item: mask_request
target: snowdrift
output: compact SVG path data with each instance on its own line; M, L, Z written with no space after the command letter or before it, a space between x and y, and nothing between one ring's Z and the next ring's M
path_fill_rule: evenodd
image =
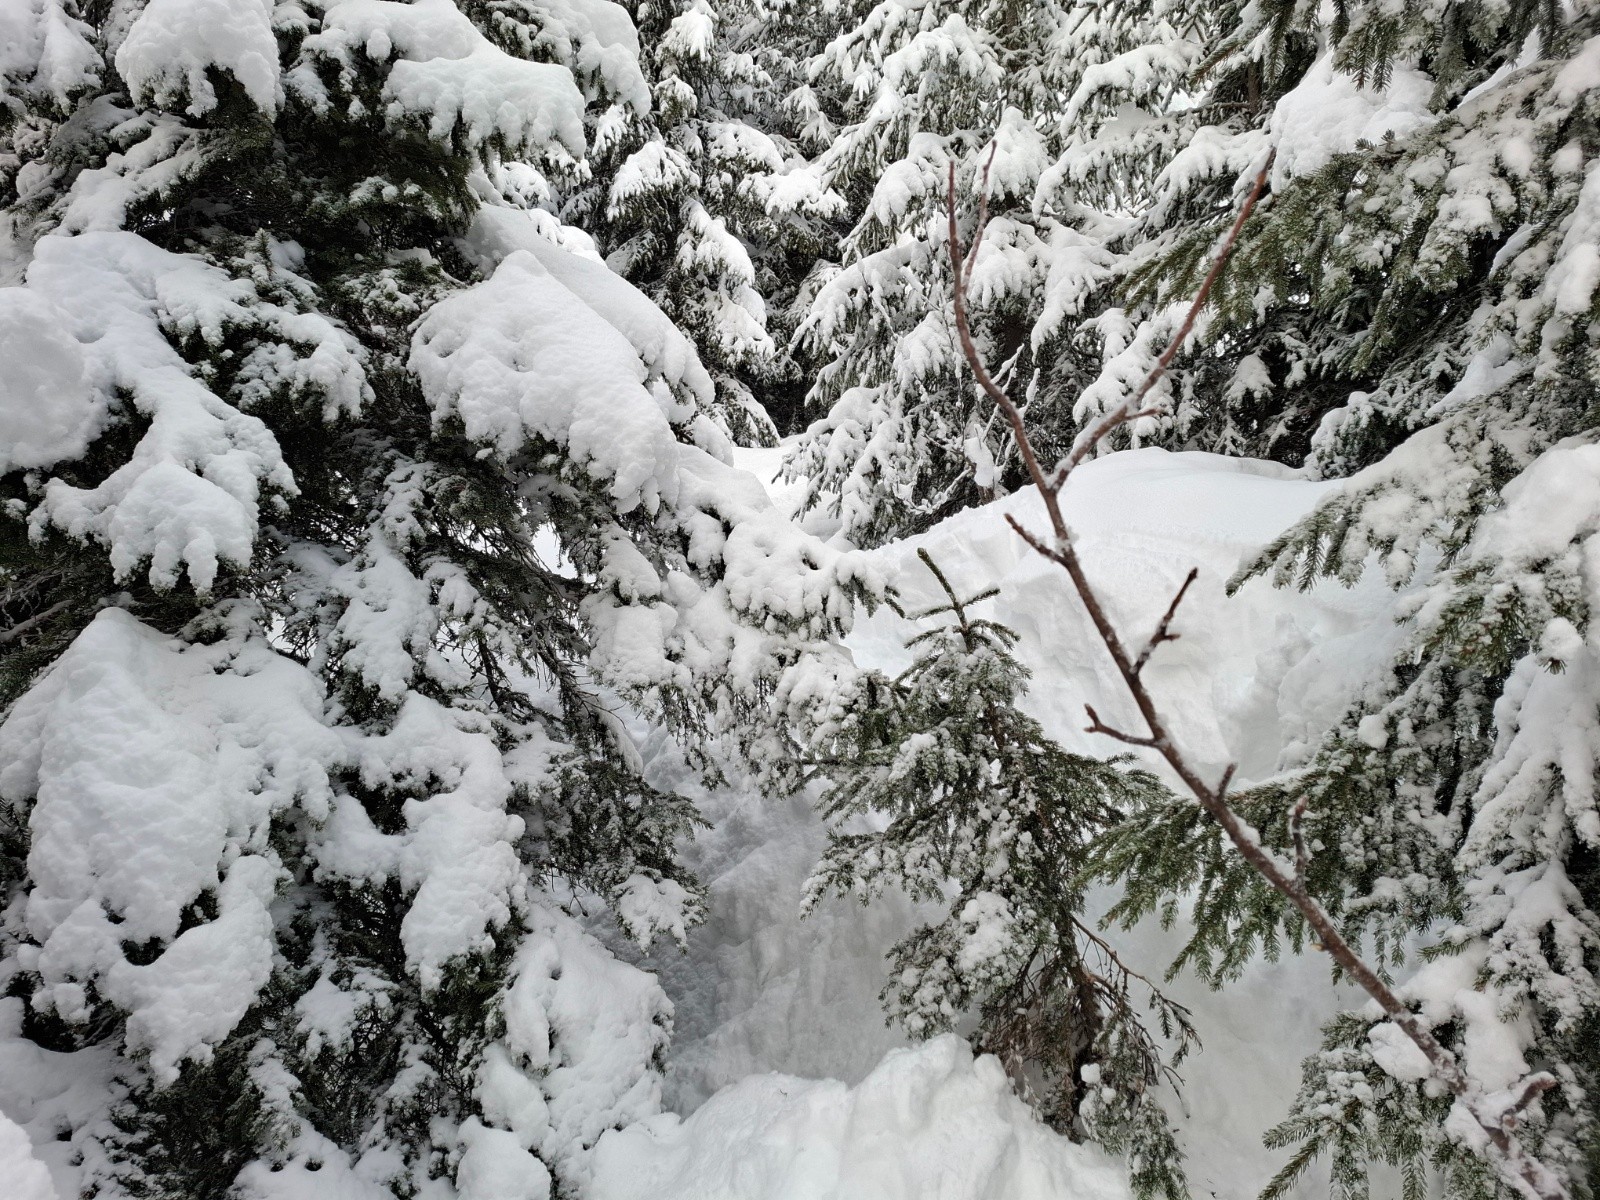
M601 1200L647 1195L778 1196L779 1163L801 1163L797 1137L820 1162L852 1162L864 1081L932 1111L956 1084L894 1051L905 1039L882 1021L883 953L914 923L914 906L886 898L869 907L829 900L803 921L798 914L801 886L825 843L820 823L804 801L774 802L735 787L701 799L712 826L693 847L694 867L710 888L710 918L690 935L687 955L668 951L650 962L677 1008L666 1098L689 1119L650 1127L610 1147L602 1176L614 1190L631 1171L658 1190L602 1192ZM1389 618L1397 598L1376 578L1297 593L1252 580L1230 598L1225 587L1243 561L1309 510L1330 487L1271 463L1149 449L1119 453L1087 464L1071 481L1065 503L1087 566L1119 623L1135 638L1149 632L1191 566L1200 571L1177 624L1182 639L1164 648L1146 673L1182 736L1211 770L1237 756L1248 781L1294 761L1396 643ZM1354 994L1332 990L1323 960L1255 963L1223 998L1192 980L1176 980L1168 992L1195 1011L1204 1049L1185 1066L1182 1102L1172 1107L1186 1149L1192 1194L1248 1200L1282 1163L1261 1145L1261 1133L1288 1111L1302 1057L1317 1045L1319 1025ZM1133 719L1098 641L1056 567L1033 554L1004 523L1008 512L1032 528L1044 528L1042 506L1030 490L960 514L917 537L876 552L908 611L937 599L937 585L915 554L925 547L961 591L1001 588L984 612L1021 633L1019 655L1035 672L1027 706L1053 736L1074 751L1107 754L1119 748L1083 732L1085 701L1113 721ZM1034 1125L1026 1110L985 1101L983 1122L1010 1122L1012 1140L956 1123L942 1135L878 1142L879 1175L854 1175L840 1192L795 1164L796 1197L973 1197L1100 1195L1101 1177L1085 1157L1040 1158L1040 1171L1079 1171L1096 1181L1018 1193L1002 1168L950 1184L954 1191L895 1191L922 1173L932 1143L953 1163L997 1153L1020 1172L1036 1137L1075 1149ZM859 623L848 642L859 660L892 671L909 661L901 645L916 629L886 608ZM1184 930L1144 926L1116 937L1133 966L1159 977L1180 947ZM770 480L777 474L781 450L744 450L739 464ZM792 504L801 489L779 481L770 488L780 506ZM694 1171L732 1191L692 1191ZM1325 1187L1314 1171L1297 1190L1309 1197ZM784 1096L785 1116L766 1112ZM795 1075L844 1081L802 1083Z
M597 1147L593 1200L892 1200L1121 1200L1126 1194L1121 1167L1099 1152L1064 1140L1040 1125L1013 1094L999 1062L990 1055L975 1059L963 1040L948 1034L914 1049L894 1050L856 1087L773 1074L751 1077L719 1093L685 1121L670 1113L603 1138Z

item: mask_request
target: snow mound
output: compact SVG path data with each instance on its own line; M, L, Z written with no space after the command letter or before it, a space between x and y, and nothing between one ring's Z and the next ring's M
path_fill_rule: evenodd
M915 1048L892 1051L866 1079L853 1088L835 1080L813 1081L780 1075L755 1076L721 1092L686 1120L668 1114L604 1137L596 1148L593 1200L905 1200L1120 1200L1128 1195L1122 1168L1098 1151L1066 1141L1045 1128L1013 1094L1000 1063L991 1056L974 1057L964 1041L949 1034Z
M8 1194L12 1200L57 1200L57 1195L46 1167L33 1155L30 1140L25 1130L0 1113L0 1176L8 1181Z
M1191 566L1200 571L1179 615L1180 641L1162 648L1146 672L1185 743L1213 771L1234 760L1255 781L1302 757L1375 666L1394 652L1399 634L1389 619L1397 600L1375 571L1350 588L1328 581L1302 593L1255 580L1230 597L1225 586L1240 564L1310 510L1331 486L1270 463L1144 448L1098 458L1073 474L1064 503L1087 569L1129 639L1146 637ZM888 894L869 907L835 899L800 918L802 886L826 842L822 826L806 796L776 803L737 781L702 798L701 811L713 825L689 849L690 864L708 888L708 920L689 932L687 954L664 952L647 960L675 1005L675 1031L665 1098L679 1112L758 1107L767 1087L843 1089L843 1084L802 1084L787 1076L830 1076L855 1084L905 1037L884 1022L878 994L885 980L885 952L917 922L916 908L903 897ZM1288 1110L1302 1057L1318 1045L1320 1024L1351 998L1329 986L1326 962L1306 957L1252 965L1222 994L1188 976L1175 981L1168 993L1194 1011L1204 1049L1185 1064L1182 1102L1172 1103L1194 1194L1241 1200L1255 1196L1283 1159L1262 1146L1261 1134ZM1057 740L1075 752L1104 755L1119 748L1085 732L1084 703L1131 725L1136 717L1110 675L1110 663L1058 568L1032 553L1004 522L1008 513L1033 530L1047 527L1037 495L1029 490L956 515L920 535L863 556L913 610L939 600L937 585L915 553L926 548L964 595L997 585L1001 593L978 610L1020 633L1019 655L1034 673L1025 706ZM903 643L921 628L883 608L855 623L847 643L857 663L895 673L909 661ZM1184 928L1164 930L1152 922L1113 938L1135 968L1158 977L1183 944ZM782 450L737 450L738 464L769 480L779 469ZM805 486L793 479L770 488L776 507L791 510ZM1293 1194L1314 1197L1327 1181L1314 1169ZM659 784L690 786L677 775ZM786 1076L745 1079L772 1070Z
M1279 589L1258 578L1229 596L1227 582L1257 551L1309 511L1335 485L1307 480L1276 463L1152 449L1119 452L1091 462L1072 475L1062 505L1087 572L1126 641L1137 644L1149 634L1191 567L1198 572L1174 625L1181 638L1156 654L1145 675L1190 755L1214 772L1237 761L1240 780L1257 781L1295 764L1318 732L1336 719L1365 679L1398 650L1394 595L1375 574L1350 587L1326 581L1305 592ZM1092 704L1111 724L1133 728L1139 716L1112 674L1112 664L1060 568L1032 552L1005 523L1008 515L1035 532L1049 528L1038 494L1030 489L955 515L921 535L877 550L877 564L910 610L941 602L943 593L915 553L926 548L963 595L998 586L999 594L982 612L1020 634L1019 655L1034 673L1025 706L1056 740L1073 752L1106 756L1122 748L1085 730L1085 704ZM858 662L893 672L909 662L903 643L921 629L882 609L856 626L848 642ZM1165 771L1162 763L1148 755L1150 769Z

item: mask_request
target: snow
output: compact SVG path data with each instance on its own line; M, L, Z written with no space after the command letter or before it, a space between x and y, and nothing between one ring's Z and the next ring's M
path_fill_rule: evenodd
M329 768L342 754L338 741L321 723L321 692L308 672L254 641L185 647L117 609L100 614L0 725L0 799L33 801L28 869L34 884L22 913L28 935L38 944L18 952L43 979L33 1003L75 1022L87 1016L86 989L92 987L128 1011L128 1043L147 1052L157 1077L171 1078L182 1059L198 1056L230 1032L270 972L275 947L269 905L280 873L266 839L270 819L296 802L315 818L327 813ZM205 894L213 895L218 915L207 923L187 924L184 913ZM159 951L144 963L130 962L129 949L150 944Z
M23 1000L0 997L0 1124L10 1123L23 1128L32 1143L31 1157L46 1167L55 1188L43 1192L41 1200L64 1200L81 1194L84 1158L98 1158L94 1135L104 1134L106 1099L116 1094L110 1048L102 1046L71 1054L48 1051L22 1037ZM0 1150L0 1182L28 1178L28 1167L16 1168Z
M31 1003L72 1023L103 999L125 1014L126 1046L159 1084L233 1033L274 969L288 876L271 833L303 830L316 885L394 881L410 898L399 929L410 984L430 996L462 956L502 947L512 962L494 1022L458 1069L478 1113L434 1128L440 1171L423 1200L898 1200L1128 1200L1125 1165L1041 1128L993 1061L951 1035L910 1047L881 1018L884 953L919 917L905 897L802 903L826 835L807 797L767 798L736 763L721 787L698 782L651 728L640 737L654 781L695 793L710 827L686 855L709 889L707 922L686 927L696 898L678 883L639 871L616 887L618 953L535 885L518 859L517 790L545 784L560 746L417 690L460 683L461 664L433 648L442 614L467 621L480 599L450 564L409 565L429 468L408 463L388 478L383 518L349 559L296 562L340 607L310 668L251 633L261 615L224 604L201 639L171 637L115 607L100 613L0 724L0 801L29 807L28 888L7 915L26 940L6 967L38 974ZM18 286L0 290L0 470L46 470L79 459L113 421L139 431L131 456L92 484L42 479L27 497L32 531L99 542L118 578L206 592L254 559L263 510L298 486L252 399L312 391L330 420L368 402L363 352L328 320L266 304L246 279L114 229L201 163L206 138L175 112L210 113L220 71L267 115L293 91L317 109L380 93L388 120L480 157L470 184L484 204L456 246L483 276L418 316L408 359L437 425L452 423L503 465L556 448L625 512L687 542L685 560L647 556L619 526L595 530L600 589L583 604L595 680L632 698L667 683L822 707L845 660L894 671L916 626L883 607L868 618L847 595L894 587L909 610L940 597L915 552L930 551L960 590L999 587L982 612L1015 628L1035 680L1027 706L1069 750L1116 750L1083 730L1086 701L1118 725L1135 719L1059 569L1028 551L1003 520L1045 526L1033 494L1010 495L870 554L790 521L807 481L769 486L779 451L735 453L707 413L716 392L689 339L560 220L559 166L581 176L586 102L606 97L601 138L650 106L628 10L601 0L545 3L535 63L491 43L452 0L326 0L283 76L272 21L312 23L297 7L263 0L150 0L117 18L114 63L144 114L87 105L81 123L119 148L79 178ZM1399 601L1373 573L1292 593L1256 580L1227 595L1242 562L1332 493L1332 486L1269 464L1140 449L1095 460L1074 476L1064 501L1086 567L1132 640L1151 629L1191 564L1200 575L1146 679L1205 772L1237 760L1245 784L1293 766L1400 646ZM892 243L823 280L805 330L826 342L881 301L921 305L886 366L907 396L952 367L949 329L907 224L942 195L949 140L907 123L914 84L1001 84L1000 41L932 5L895 0L870 19L919 29L887 57L840 39L831 71L870 108L854 138L910 143L871 191L871 212ZM1349 1001L1314 955L1249 966L1223 997L1179 979L1204 1044L1174 1105L1196 1193L1245 1200L1280 1164L1259 1138L1282 1114L1320 1021ZM1554 618L1507 686L1468 857L1502 863L1501 837L1600 835L1593 775L1600 650ZM1406 982L1431 1022L1460 1022L1468 1067L1491 1087L1526 1072L1526 1035L1478 973L1510 974L1544 941L1579 965L1595 935L1569 921L1573 885L1554 864L1511 865L1477 882L1472 905L1503 918L1495 938ZM0 1175L8 1200L51 1200L83 1191L113 1082L109 1046L56 1056L22 1038L23 1000L0 998ZM1571 444L1546 453L1464 552L1534 571L1557 559L1596 597L1597 511L1595 447ZM1430 79L1401 63L1387 89L1361 88L1324 58L1276 108L1277 186L1359 146L1429 121ZM974 270L974 298L987 305L1043 300L1035 347L1077 313L1113 265L1107 241L1043 217L995 217ZM105 65L59 0L14 0L0 12L0 100L30 90L66 107ZM344 1151L301 1124L235 1182L240 1200L379 1200L395 1191L390 1148ZM736 354L769 349L755 263L721 218L690 199L676 265L730 282L709 324ZM885 386L841 389L824 454L856 487L835 508L846 521L895 452L910 409ZM772 139L711 122L712 159L760 165L739 187L771 214L834 215L827 165L796 169ZM1540 282L1552 344L1588 311L1600 279L1600 171L1593 171L1562 228L1562 261ZM396 982L329 968L288 1014L311 1048L351 1046L362 1018L395 1005ZM1069 104L1074 117L1108 91L1154 98L1198 57L1177 40L1092 64ZM1156 182L1157 204L1260 160L1267 137L1202 128ZM1078 411L1109 407L1144 373L1177 308L1139 327L1117 310L1103 316L1106 368ZM1012 200L1051 178L1046 136L1011 108L1002 115L989 187ZM648 140L612 179L611 212L701 183L680 151ZM1016 917L1001 896L978 891L961 906L963 968L980 969ZM349 727L313 673L332 661L394 709L382 731ZM249 342L238 406L214 393L174 343L220 350ZM1159 975L1183 937L1183 925L1111 934L1134 967ZM697 2L676 19L662 48L687 61L711 54L715 17ZM1414 1046L1379 1023L1370 1049L1396 1078L1421 1077ZM1458 404L1511 378L1491 346L1441 405ZM1426 433L1354 485L1383 489L1438 447ZM830 637L851 633L771 690L793 637ZM1571 100L1592 83L1600 39L1573 58L1554 86ZM1433 477L1418 530L1458 505L1465 478ZM268 1044L252 1059L252 1078L270 1096L294 1086ZM956 425L985 485L996 471L980 422ZM382 829L346 784L406 797ZM1232 379L1234 396L1260 391L1266 370L1250 357ZM18 171L18 195L45 195L42 160ZM292 293L298 246L266 248ZM1533 160L1514 138L1497 150L1511 171ZM1370 716L1357 736L1381 747L1389 728ZM1420 532L1395 555L1412 581ZM1577 1001L1540 997L1557 1017L1582 1015Z
M1327 584L1307 594L1279 591L1260 581L1230 598L1226 585L1243 561L1328 495L1333 485L1307 481L1274 464L1142 448L1095 460L1073 474L1062 503L1091 580L1102 590L1113 618L1132 640L1151 630L1191 565L1200 571L1179 615L1180 641L1163 648L1146 676L1184 745L1210 770L1238 758L1242 779L1261 779L1277 770L1282 749L1334 720L1366 672L1387 660L1392 640L1371 629L1395 601L1378 580L1368 579L1353 589ZM958 514L918 537L885 549L885 570L909 607L938 601L937 585L914 556L925 548L949 575L958 592L1000 586L991 615L1022 634L1022 658L1036 674L1026 707L1071 751L1105 754L1111 747L1084 731L1084 703L1093 703L1109 723L1135 720L1130 701L1104 682L1110 663L1056 567L1032 553L1005 525L1004 515L1014 515L1027 529L1046 529L1042 506L1031 490ZM902 664L904 628L892 614L882 611L858 626L850 643L886 666ZM1296 667L1330 644L1339 644L1342 669L1331 679L1323 662L1318 687L1309 691Z
M129 27L115 58L115 65L135 96L168 109L187 99L186 112L199 117L217 107L218 99L206 72L214 68L232 75L249 99L266 114L274 114L282 99L277 38L272 25L273 0L150 0Z
M583 154L583 97L566 66L528 61L509 54L485 38L452 0L416 0L415 4L386 0L337 0L324 12L321 29L304 40L304 54L338 62L347 73L353 71L358 57L384 62L395 56L383 87L387 118L396 123L419 119L434 139L475 148L491 142L507 151L545 152L553 141L575 156ZM307 65L293 71L292 82L311 98L322 96L322 85Z
M45 237L38 243L26 277L28 298L8 300L0 313L11 338L44 320L56 321L59 332L41 339L17 377L20 386L62 386L61 410L41 424L34 418L24 449L40 467L77 454L98 421L84 393L99 413L120 409L120 392L150 421L131 457L94 487L77 487L52 478L29 520L37 532L53 525L71 536L105 543L118 578L126 578L145 564L154 584L169 588L185 573L200 591L209 591L222 564L241 566L250 561L264 486L291 494L296 488L274 438L262 422L224 402L201 383L165 335L166 330L218 344L229 326L257 319L244 308L248 287L195 258L162 251L134 233L105 233ZM7 383L0 418L16 428L19 401ZM80 354L82 382L70 379ZM65 344L68 335L82 346L76 353Z
M606 1139L597 1176L603 1200L649 1195L778 1196L776 1179L790 1171L799 1196L833 1196L840 1162L880 1183L883 1191L850 1190L851 1196L1127 1195L1118 1166L1114 1185L1074 1159L1056 1190L1013 1193L1003 1172L980 1184L958 1177L946 1194L922 1171L922 1157L941 1153L918 1126L906 1133L910 1149L883 1139L868 1147L853 1122L863 1103L856 1086L877 1068L897 1083L907 1111L929 1111L945 1083L911 1085L894 1058L876 1066L905 1039L880 1016L886 950L918 921L915 905L891 892L868 906L828 899L800 917L803 886L826 841L809 799L765 800L738 778L699 799L711 827L688 849L689 862L708 887L708 919L688 934L686 955L664 950L647 959L677 1009L665 1096L680 1115ZM1202 571L1177 622L1181 639L1155 657L1147 672L1183 739L1218 769L1231 750L1249 778L1262 778L1293 757L1344 711L1355 688L1398 647L1386 620L1397 600L1378 578L1296 592L1252 582L1230 599L1225 585L1244 559L1309 510L1334 487L1267 463L1147 449L1111 455L1082 467L1069 484L1066 508L1089 572L1133 634L1150 629L1191 564ZM1282 1163L1260 1140L1295 1095L1300 1059L1318 1045L1320 1023L1352 999L1329 984L1325 961L1311 956L1277 963L1255 962L1221 995L1188 978L1175 981L1169 992L1195 1012L1204 1049L1185 1064L1182 1102L1173 1104L1195 1194L1249 1200ZM942 597L915 553L927 547L959 590L998 584L1002 594L980 611L1019 630L1021 657L1035 673L1027 706L1068 749L1104 755L1111 747L1083 732L1085 700L1107 712L1119 704L1092 634L1055 568L1034 555L1005 527L1004 512L1042 528L1039 503L1026 492L963 513L869 556L911 609ZM847 642L858 662L892 671L906 665L902 642L916 630L885 609L857 623ZM1180 946L1184 931L1151 924L1110 936L1135 967L1158 976ZM736 461L766 480L777 475L785 450L738 449ZM793 479L770 487L778 508L793 511L807 485ZM981 1158L992 1144L952 1132L953 1158ZM658 756L663 783L694 786ZM1315 1197L1321 1184L1313 1171L1294 1194ZM950 1067L949 1086L973 1067Z
M468 438L491 445L503 458L512 458L532 436L562 445L596 479L607 484L624 511L643 503L653 509L677 460L677 442L666 415L646 387L647 372L625 336L570 292L531 251L517 250L503 260L489 280L444 299L429 311L415 333L410 365L419 378L438 421L458 417Z
M26 1131L4 1115L0 1113L0 1178L7 1180L8 1200L59 1200L48 1170L35 1156Z
M93 45L91 29L75 17L60 0L14 0L0 8L0 106L7 106L15 93L33 91L45 94L64 109L75 91L97 82L104 64Z
M82 345L66 331L67 316L46 298L24 288L0 288L0 360L8 365L0 380L0 472L43 466L80 457L100 430L105 414L86 381L86 362Z
M683 387L703 402L710 402L714 388L689 339L646 296L597 261L563 252L540 234L526 215L503 209L481 209L462 245L478 264L496 264L518 249L532 254L557 281L626 337L650 373L674 387ZM701 445L726 460L730 449L724 444L716 447Z
M1434 119L1427 106L1434 83L1423 71L1404 63L1394 63L1386 86L1364 85L1334 67L1332 50L1327 52L1308 70L1299 83L1276 103L1269 125L1271 141L1278 148L1270 182L1275 190L1282 188L1290 178L1313 174L1339 154L1355 150L1361 142L1381 144L1388 134L1399 138Z
M887 1200L1034 1200L1045 1196L1076 1200L1123 1200L1127 1193L1120 1166L1093 1149L1072 1144L1045 1129L1013 1094L999 1061L987 1056L975 1059L964 1041L950 1034L916 1048L893 1051L857 1086L778 1075L755 1076L720 1093L684 1121L668 1114L603 1138L597 1150L592 1200L834 1200L845 1196Z

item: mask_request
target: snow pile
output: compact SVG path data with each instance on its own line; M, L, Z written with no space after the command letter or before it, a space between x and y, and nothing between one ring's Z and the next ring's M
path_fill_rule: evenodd
M1347 588L1329 582L1304 593L1252 582L1230 599L1225 586L1242 561L1305 513L1334 485L1312 482L1274 464L1146 449L1096 459L1074 475L1064 501L1087 567L1118 621L1135 638L1150 630L1191 565L1200 569L1177 624L1180 640L1163 648L1146 671L1180 735L1213 770L1234 754L1245 777L1259 779L1308 750L1374 664L1388 660L1400 634L1387 623L1397 599L1377 577ZM699 801L711 826L690 849L690 863L708 888L708 920L690 933L687 955L666 952L650 959L677 1011L666 1098L680 1112L766 1103L765 1087L804 1088L815 1106L849 1104L843 1086L745 1078L763 1070L857 1082L904 1036L884 1023L878 993L885 981L885 953L917 920L910 901L888 895L868 907L832 900L800 919L802 887L826 843L821 824L804 796L778 804L735 783ZM1281 1164L1281 1155L1263 1149L1260 1133L1282 1118L1295 1091L1300 1060L1318 1045L1320 1023L1351 999L1330 987L1325 962L1310 956L1279 963L1254 962L1223 996L1188 978L1176 980L1168 993L1194 1011L1204 1049L1185 1065L1182 1102L1172 1105L1195 1194L1249 1200ZM1019 654L1035 673L1025 706L1070 750L1103 755L1116 749L1084 732L1083 704L1124 717L1104 653L1056 567L1030 552L1004 523L1008 511L1031 528L1044 527L1037 498L1029 491L956 515L921 536L874 551L869 560L912 609L937 600L937 585L915 555L926 547L962 593L998 584L1001 594L978 611L1019 631ZM858 622L848 642L858 662L895 672L909 661L902 643L917 630L886 609ZM1158 976L1180 947L1183 932L1149 925L1114 937L1133 967ZM706 1154L735 1136L732 1126L699 1122L699 1113L672 1132L674 1155ZM775 476L782 450L739 450L738 462L767 479ZM777 507L793 509L807 486L802 479L772 486ZM1313 1169L1294 1194L1315 1196L1322 1181Z
M593 1200L838 1200L845 1197L879 1200L1123 1200L1127 1193L1121 1167L1095 1150L1071 1143L1043 1128L1014 1094L999 1062L988 1055L975 1060L965 1042L949 1034L914 1049L893 1051L856 1087L776 1075L756 1076L720 1093L685 1121L667 1114L603 1138L596 1149Z
M418 328L410 361L434 410L436 422L456 415L469 439L494 446L509 459L529 437L564 443L595 478L606 480L626 510L642 502L653 510L677 460L677 441L662 409L645 390L646 370L624 336L560 284L532 253L518 250L503 260L490 280L445 299L431 309Z
M35 1157L26 1131L0 1113L0 1178L7 1180L8 1200L59 1200L47 1168Z
M1308 740L1336 720L1355 688L1399 646L1399 632L1388 627L1397 602L1379 577L1364 578L1351 589L1327 582L1304 594L1254 580L1230 598L1226 583L1246 560L1308 511L1336 485L1308 481L1276 463L1142 448L1097 459L1072 475L1062 505L1090 577L1128 640L1137 641L1152 629L1191 566L1199 572L1175 624L1181 640L1161 648L1144 675L1189 753L1210 770L1237 759L1242 782L1260 780L1281 769ZM1110 725L1133 728L1138 714L1110 677L1111 664L1059 567L1034 554L1006 525L1008 514L1033 531L1048 528L1042 506L1032 489L942 521L926 534L886 547L875 557L909 609L936 603L942 594L915 554L926 548L962 594L998 585L1001 594L982 611L1021 634L1019 655L1035 674L1025 707L1070 751L1106 756L1117 747L1085 731L1084 704L1093 704ZM895 670L908 661L901 644L916 631L885 609L858 625L849 642L860 661Z
M104 1045L70 1054L45 1050L21 1034L25 1002L17 997L0 998L0 1126L10 1123L20 1127L32 1144L31 1158L46 1169L55 1187L32 1198L25 1185L20 1189L25 1200L64 1200L81 1194L85 1158L100 1161L101 1150L93 1135L105 1133L107 1097L114 1092L112 1051ZM7 1200L18 1200L6 1189L16 1179L28 1180L30 1168L15 1161L21 1156L7 1154L0 1133L0 1193Z
M674 389L683 388L703 404L711 401L714 387L690 340L653 302L601 262L558 250L535 224L531 213L487 207L478 213L462 245L474 263L485 270L521 250L532 256L559 286L590 308L625 337L646 368L648 379L659 379ZM724 438L710 444L696 426L697 443L726 462L731 451ZM675 405L668 408L669 419L682 421L687 411ZM671 400L657 389L652 396L659 402Z

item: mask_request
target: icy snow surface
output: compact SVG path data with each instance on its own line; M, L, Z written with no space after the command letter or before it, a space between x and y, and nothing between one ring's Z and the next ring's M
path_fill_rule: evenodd
M823 846L823 829L804 801L773 803L736 788L703 798L712 827L695 843L694 864L711 891L709 920L690 934L688 955L665 951L652 961L677 1009L666 1097L687 1119L666 1118L603 1142L596 1200L724 1196L741 1200L923 1196L956 1200L1127 1195L1119 1167L1108 1180L1100 1158L1048 1137L988 1090L989 1067L956 1061L945 1042L879 1062L905 1040L880 1015L885 951L912 923L913 907L886 899L867 909L833 899L800 920L800 887ZM1150 629L1190 565L1201 571L1179 621L1180 641L1164 648L1147 673L1185 744L1213 771L1232 753L1247 778L1260 778L1308 747L1312 735L1338 715L1356 683L1396 646L1387 617L1395 598L1376 579L1297 594L1254 581L1229 600L1223 587L1243 559L1308 510L1328 489L1271 464L1152 450L1121 453L1085 466L1069 486L1066 506L1089 570L1132 636ZM1194 1009L1205 1049L1186 1064L1181 1126L1194 1196L1253 1198L1282 1159L1261 1146L1260 1134L1287 1113L1302 1057L1317 1045L1319 1024L1350 998L1330 989L1324 961L1309 959L1252 966L1223 996L1182 979L1170 991ZM1006 511L1041 528L1042 508L1028 492L956 516L877 555L911 608L933 598L933 581L914 554L926 547L960 589L1002 588L990 612L1022 634L1020 653L1035 673L1029 706L1050 732L1071 749L1105 753L1113 748L1081 732L1086 699L1112 721L1129 717L1100 649L1056 569L1031 554L1003 523ZM849 638L857 658L894 671L905 663L906 623L882 609ZM1175 953L1183 932L1148 926L1117 936L1132 964L1159 975ZM772 480L782 450L740 450L739 464ZM780 507L792 508L805 485L778 483L771 490ZM970 1122L941 1123L956 1095L972 1106ZM1326 1185L1313 1172L1297 1192L1312 1196Z

